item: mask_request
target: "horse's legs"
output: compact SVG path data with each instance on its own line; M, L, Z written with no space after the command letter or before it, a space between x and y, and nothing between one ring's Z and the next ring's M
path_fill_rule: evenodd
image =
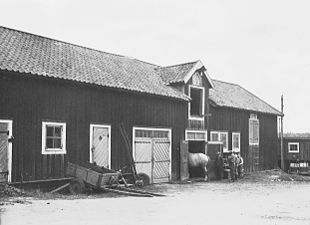
M204 180L207 181L209 180L208 175L208 171L207 166L205 166L203 167L205 178Z

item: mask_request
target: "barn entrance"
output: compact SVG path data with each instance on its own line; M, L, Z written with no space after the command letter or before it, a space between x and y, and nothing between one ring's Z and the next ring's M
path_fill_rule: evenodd
M186 130L186 139L188 142L188 151L191 153L204 153L205 155L205 150L207 139L207 131L205 130ZM190 178L200 177L204 177L204 173L202 168L190 168L189 166L189 174Z
M95 163L99 166L102 166L110 169L111 167L111 140L110 135L111 127L107 125L90 125L90 162Z
M137 173L142 173L146 174L149 178L151 183L156 183L169 182L171 174L171 129L140 128L133 128L133 156L135 163Z
M10 140L11 137L12 139L12 121L10 120L0 120L0 183L3 182L9 182L11 181L11 177L12 151L12 144Z
M192 153L205 153L205 141L190 141L188 142L189 146L189 152ZM189 172L190 178L199 177L203 177L205 176L202 168L189 168Z

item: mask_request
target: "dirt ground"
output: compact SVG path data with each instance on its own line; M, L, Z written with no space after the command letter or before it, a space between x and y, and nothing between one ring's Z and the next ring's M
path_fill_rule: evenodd
M36 225L51 224L55 225L64 224L84 225L89 224L104 224L113 225L120 224L131 225L159 224L163 225L168 224L188 225L197 224L273 224L310 224L310 177L304 177L296 175L288 175L276 170L247 174L244 179L233 183L227 181L195 182L153 185L146 187L145 189L162 193L167 196L150 198L142 197L130 197L102 194L84 194L78 196L38 194L29 193L30 197L15 196L10 198L3 198L0 207L0 225L21 224L32 224Z

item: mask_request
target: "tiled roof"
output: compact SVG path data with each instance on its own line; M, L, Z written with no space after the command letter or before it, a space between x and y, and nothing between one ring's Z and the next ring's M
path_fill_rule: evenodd
M102 86L115 88L175 98L179 99L188 100L187 96L166 85L155 69L157 66L135 59L123 56L108 53L55 40L11 29L0 26L0 69L5 70L48 77L75 81Z
M214 88L210 90L210 95L209 97L211 102L218 106L223 107L227 107L246 110L259 112L272 114L281 115L281 112L276 109L264 101L248 91L240 86L239 85L225 82L216 80L213 80Z
M168 84L174 83L181 82L183 81L185 77L189 72L195 65L198 61L193 61L195 62L192 62L176 65L164 67L157 68L158 73L161 77L164 82Z

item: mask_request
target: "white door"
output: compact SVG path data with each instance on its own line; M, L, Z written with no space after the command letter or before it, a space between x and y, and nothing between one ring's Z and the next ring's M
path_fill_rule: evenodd
M8 120L0 120L0 182L10 182L11 180L11 166L12 144L13 143L9 142L9 138L12 137L12 121Z
M133 155L137 172L138 173L144 173L149 176L151 183L169 182L171 173L171 130L167 129L138 128L134 128L134 142Z
M110 132L111 128L110 126L102 125L91 125L90 129L91 129L90 135L91 133L90 140L91 147L90 158L90 162L96 163L98 166L102 166L107 168L111 168L111 154L110 150L111 146Z

